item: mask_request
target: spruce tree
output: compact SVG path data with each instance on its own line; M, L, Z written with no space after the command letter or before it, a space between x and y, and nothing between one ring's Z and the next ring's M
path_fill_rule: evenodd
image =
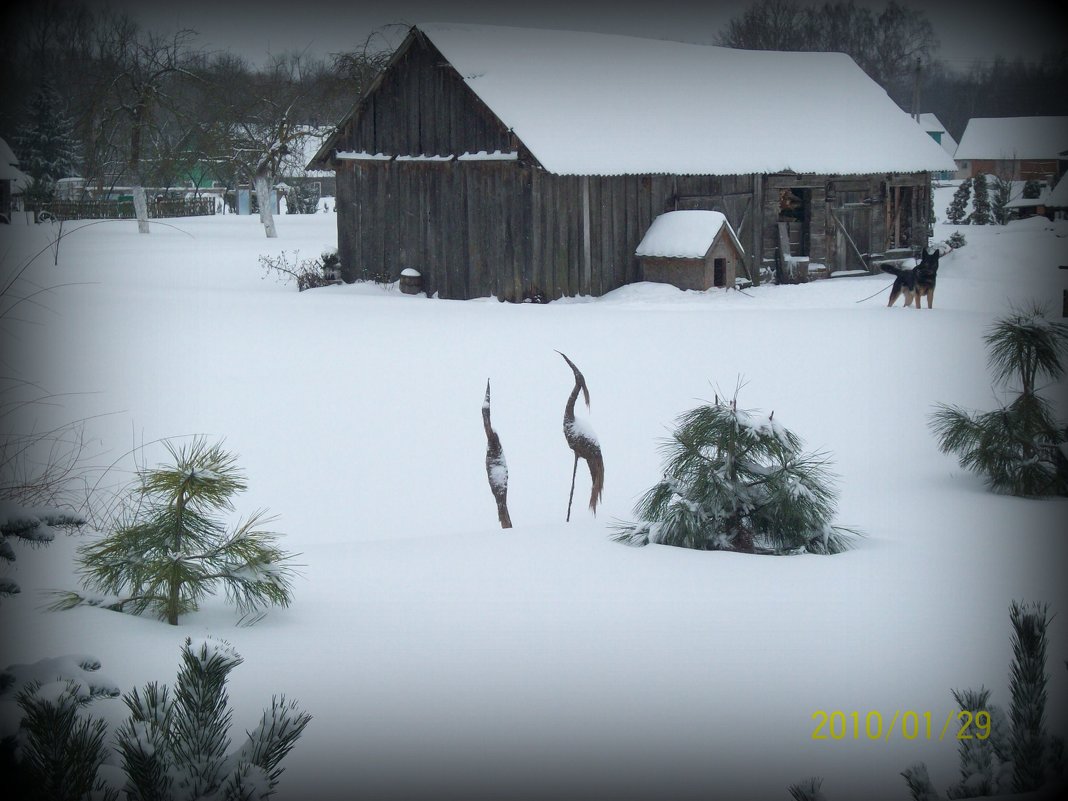
M988 363L998 383L1006 387L1012 386L1020 394L1005 406L993 412L969 412L953 406L938 404L929 421L942 452L956 454L962 467L982 475L992 491L1027 497L1068 495L1068 461L1063 448L1068 439L1068 428L1054 419L1050 403L1039 394L1041 380L1057 380L1064 374L1063 353L1068 344L1068 324L1047 320L1041 307L1035 306L1028 310L1015 312L997 322L984 338L988 348Z
M950 204L946 209L947 219L954 224L960 224L964 223L968 215L967 209L971 195L971 179L964 179L955 191Z
M992 224L993 218L986 175L979 173L973 180L974 196L973 211L969 218L969 223L975 225L987 225Z
M54 197L56 183L59 179L71 176L75 169L77 145L74 135L73 123L64 111L62 98L50 83L43 81L34 95L25 113L25 121L15 134L16 151L20 162L20 169L34 180L27 193L32 200L48 201Z
M640 522L616 526L615 540L634 545L657 543L697 549L775 554L804 553L834 554L846 549L854 532L831 524L837 501L827 455L803 453L800 439L770 416L738 408L736 396L732 401L718 400L683 413L671 438L661 447L667 459L661 480L646 493L634 509Z
M1010 215L1010 210L1007 205L1011 199L1012 181L996 176L994 178L994 191L992 203L992 213L993 221L1000 225L1004 225L1008 223Z
M139 472L139 484L131 493L131 502L111 534L78 550L84 586L109 595L129 594L107 604L108 608L139 613L150 611L176 626L180 615L196 610L200 600L222 587L233 604L246 614L267 605L288 606L291 600L292 556L274 545L278 535L259 528L271 520L258 512L228 531L220 513L232 510L232 497L246 488L245 478L235 463L235 457L217 444L212 446L199 438L181 449L167 444L173 463ZM63 593L53 608L68 608L90 602L76 593Z

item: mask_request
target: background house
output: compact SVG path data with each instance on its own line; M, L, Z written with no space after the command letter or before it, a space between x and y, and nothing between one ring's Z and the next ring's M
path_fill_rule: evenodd
M669 210L702 209L723 212L744 248L751 277L783 248L839 270L864 266L873 252L926 244L931 170L954 169L952 159L845 54L749 51L600 34L469 25L424 24L412 28L387 65L309 165L313 169L336 169L339 252L346 280L413 267L423 275L427 293L455 299L492 295L505 299L603 293L642 278L635 250L655 217Z
M963 177L973 177L979 173L996 175L1003 178L1015 180L1042 180L1051 185L1065 173L1068 163L1065 156L1068 149L1068 117L1064 116L973 118L968 122L954 156Z
M923 130L933 139L938 142L951 158L955 155L958 144L935 114L931 113L921 113L917 121ZM943 170L932 173L932 178L939 180L947 180L957 177L956 171Z
M19 168L19 162L13 151L4 140L0 137L0 219L4 222L10 221L10 216L13 206L13 198L23 188L28 178Z

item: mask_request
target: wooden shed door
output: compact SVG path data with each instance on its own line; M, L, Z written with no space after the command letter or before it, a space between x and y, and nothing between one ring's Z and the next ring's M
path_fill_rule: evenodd
M838 222L835 227L836 235L834 269L840 270L865 269L867 266L861 256L871 254L872 207L862 202L863 192L843 192L841 195L842 205L832 210Z

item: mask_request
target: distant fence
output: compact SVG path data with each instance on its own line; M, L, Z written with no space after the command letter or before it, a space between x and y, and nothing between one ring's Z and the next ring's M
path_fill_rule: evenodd
M56 220L89 219L132 219L136 217L133 202L128 200L110 201L55 201L44 203L27 204L27 210L34 212L35 218L39 218L44 211ZM214 197L193 199L165 199L148 201L148 217L153 218L165 218L214 215L216 211L216 202Z

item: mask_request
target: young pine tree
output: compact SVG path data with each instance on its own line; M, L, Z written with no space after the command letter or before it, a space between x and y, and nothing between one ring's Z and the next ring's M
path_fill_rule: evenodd
M275 546L277 535L259 528L271 520L258 513L228 531L220 513L232 510L232 497L246 488L244 477L235 464L235 457L219 445L209 446L201 438L184 448L168 447L173 463L141 471L138 488L132 493L135 501L111 534L78 551L84 586L108 595L128 595L106 605L110 608L141 613L149 610L176 626L180 615L197 610L199 601L222 586L230 600L245 614L266 605L288 606L291 601L292 556ZM75 593L65 593L53 608L69 608L89 601Z
M800 439L772 417L737 408L737 398L730 401L718 400L681 415L675 432L662 448L666 461L662 479L644 495L634 510L641 522L617 526L616 541L636 545L656 543L706 550L728 550L749 553L837 553L846 549L854 532L831 524L837 501L825 455L802 453Z
M75 681L56 682L46 685L34 682L17 694L17 702L22 717L16 748L3 756L5 792L25 801L88 801L98 799L117 801L118 793L102 783L97 774L100 766L106 762L109 753L105 743L107 728L103 720L84 716L80 711L91 699Z
M207 639L195 645L187 638L181 652L181 663L173 694L167 685L147 684L142 691L134 690L123 697L131 715L117 733L117 743L127 781L125 790L131 799L212 798L228 801L268 798L273 794L284 769L280 765L312 718L290 701L276 697L242 745L232 753L229 732L232 719L226 688L227 677L243 660L227 643Z
M1009 609L1013 633L1012 638L1013 660L1010 673L1010 689L1011 699L1010 716L1012 725L1009 745L1013 766L1013 789L1017 792L1027 792L1040 788L1045 782L1045 751L1048 738L1045 729L1045 714L1048 678L1045 673L1047 642L1047 631L1050 620L1047 606L1035 604L1026 605L1014 601Z
M954 224L960 224L964 223L968 215L968 206L971 195L971 179L964 179L958 187L954 194L950 204L946 209L947 219Z
M970 412L940 403L929 421L943 453L956 453L962 467L982 475L992 491L1027 497L1068 495L1068 459L1062 449L1068 440L1068 428L1054 420L1050 403L1038 394L1040 380L1058 380L1064 373L1062 357L1068 342L1068 324L1048 321L1039 306L1026 311L1017 311L997 322L984 339L988 347L988 363L997 382L1006 387L1014 383L1019 395L1006 406L991 412Z
M988 225L994 222L989 195L988 184L986 175L979 173L973 180L974 196L973 211L968 220L971 225Z

